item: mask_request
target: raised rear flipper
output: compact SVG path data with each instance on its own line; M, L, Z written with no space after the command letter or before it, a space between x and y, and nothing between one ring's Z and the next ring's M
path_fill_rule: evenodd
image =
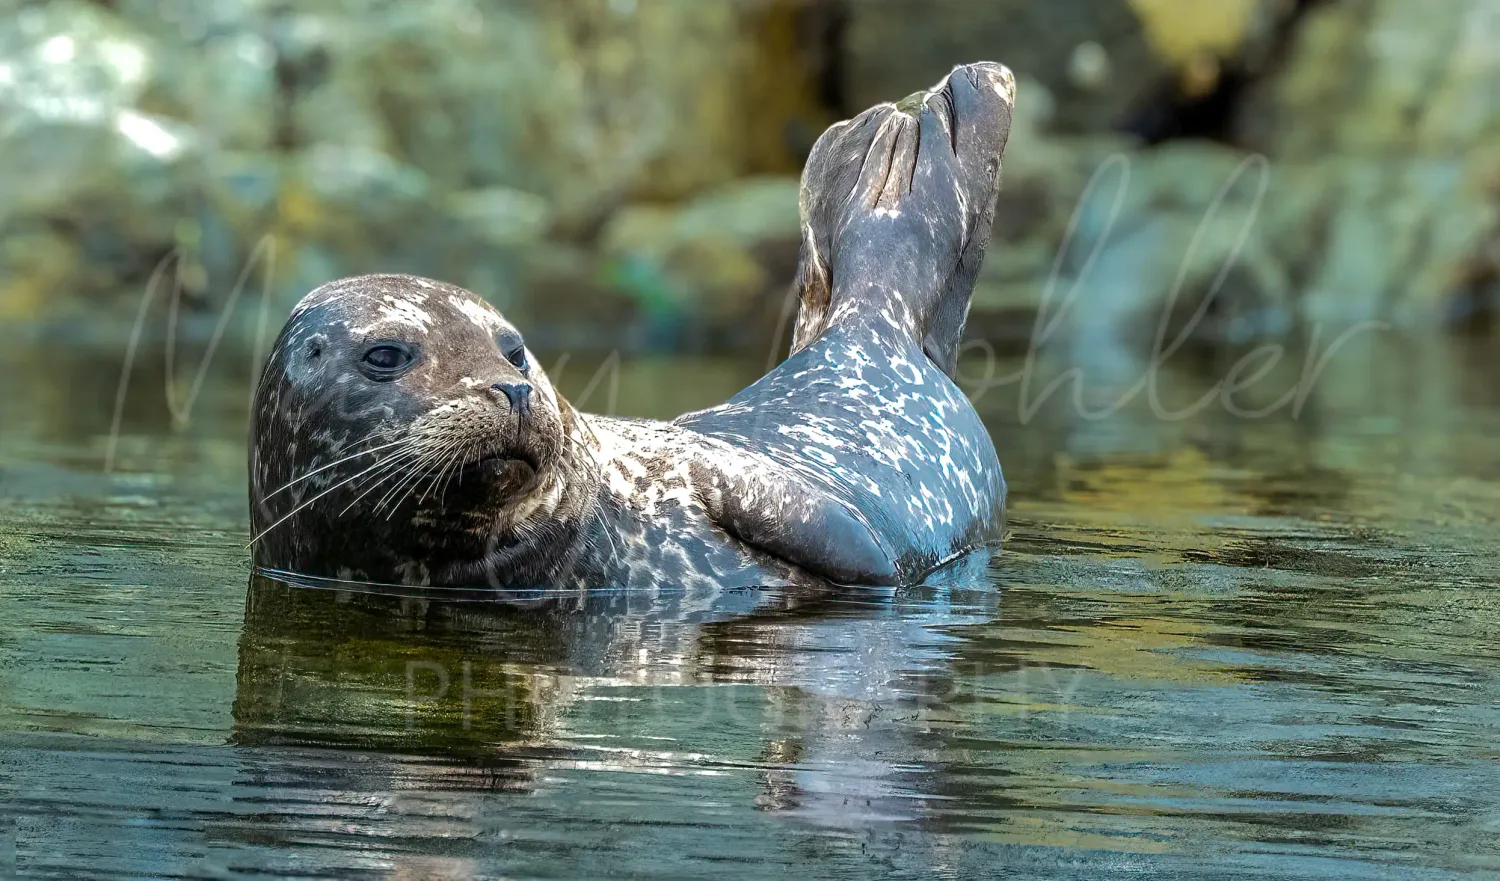
M923 349L938 367L952 377L974 284L989 237L999 188L1000 160L1009 132L1015 82L1009 70L995 63L961 65L930 91L914 94L898 104L882 104L830 129L817 141L803 173L801 195L803 233L797 282L800 304L791 351L796 353L844 316L881 309L923 342Z

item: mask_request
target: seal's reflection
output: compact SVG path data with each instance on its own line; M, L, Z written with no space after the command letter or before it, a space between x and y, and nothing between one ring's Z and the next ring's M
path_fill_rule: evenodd
M662 665L661 658L696 658L702 625L760 610L785 612L817 606L825 591L812 587L795 593L749 590L680 595L603 593L562 597L463 591L459 596L335 582L316 588L259 572L250 578L240 645L234 717L236 744L287 743L454 754L497 744L543 740L578 686L592 684L678 685L698 680L697 665Z
M561 618L530 608L485 610L484 627L465 635L452 606L417 598L341 590L309 589L257 574L250 581L240 645L234 716L235 742L242 744L294 743L362 749L467 751L483 744L521 739L537 728L547 701L534 677L510 659L520 657L542 666L556 660L563 648Z
M701 595L615 594L461 602L300 587L257 574L249 586L234 708L235 742L241 745L304 745L441 757L446 790L537 788L543 778L586 790L603 782L597 771L730 774L752 786L744 800L767 810L796 812L818 822L852 826L919 815L923 787L910 772L931 757L907 721L927 687L945 680L948 656L940 628L992 616L998 593L984 579L986 555L957 570L954 582L895 594L836 588L714 592ZM394 758L393 776L419 773L409 760Z

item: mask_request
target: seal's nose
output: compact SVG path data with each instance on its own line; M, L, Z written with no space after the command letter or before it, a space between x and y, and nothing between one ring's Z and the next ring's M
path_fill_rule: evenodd
M532 388L528 383L495 382L491 387L492 392L504 397L507 401L512 411L521 416L530 415L530 399Z

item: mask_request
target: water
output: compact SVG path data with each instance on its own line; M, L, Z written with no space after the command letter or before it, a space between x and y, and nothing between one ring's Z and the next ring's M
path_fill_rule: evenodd
M1232 405L1266 407L1303 382L1301 401L1252 419L1216 400L1188 415L1178 413L1231 374L1235 355L1178 357L1156 373L1159 407L1143 392L1106 419L1081 417L1066 388L1028 413L1047 376L990 387L979 380L1019 370L1021 359L964 365L1012 483L1013 518L1006 548L908 591L636 596L497 604L314 591L250 577L243 472L248 363L219 357L182 424L174 426L159 361L143 358L127 400L113 474L103 473L120 354L18 343L5 349L0 424L0 873L39 877L914 877L1442 878L1500 873L1500 604L1494 559L1500 548L1500 389L1494 381L1493 342L1364 335L1339 350L1309 382L1295 356ZM617 411L659 417L722 400L765 367L752 359L624 359ZM1084 407L1116 401L1137 376L1087 380ZM572 362L559 383L577 394L593 372ZM604 381L587 403L606 407Z

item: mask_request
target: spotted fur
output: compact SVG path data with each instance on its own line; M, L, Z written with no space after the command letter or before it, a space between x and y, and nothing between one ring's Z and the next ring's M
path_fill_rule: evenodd
M988 237L1014 86L1008 71L997 65L970 65L900 105L881 105L820 138L804 176L801 311L789 360L723 405L666 422L579 415L528 357L515 359L520 333L480 297L442 282L394 274L334 281L303 298L279 336L258 387L252 427L251 503L257 563L310 575L424 585L702 590L824 579L890 584L914 582L945 562L997 538L1003 522L1005 486L990 436L950 376L973 282ZM373 380L358 364L362 354L387 340L418 353L407 373Z

